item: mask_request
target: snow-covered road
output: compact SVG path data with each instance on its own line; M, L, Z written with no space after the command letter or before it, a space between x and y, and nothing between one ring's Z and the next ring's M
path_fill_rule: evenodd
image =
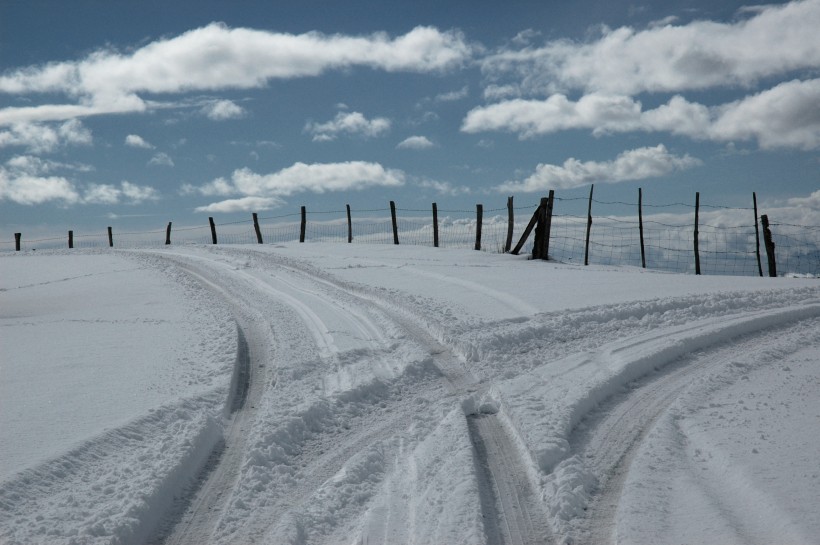
M816 279L697 277L615 268L538 263L511 256L413 247L307 244L282 247L174 247L157 250L1 256L0 319L3 346L0 444L7 445L20 434L37 440L0 451L0 543L811 543L820 532L820 470L815 459L820 447L820 285ZM56 425L21 386L29 381L42 402L78 425ZM86 326L91 317L105 326L108 341L102 344ZM67 386L77 393L64 399L52 393ZM21 337L36 349L11 341Z

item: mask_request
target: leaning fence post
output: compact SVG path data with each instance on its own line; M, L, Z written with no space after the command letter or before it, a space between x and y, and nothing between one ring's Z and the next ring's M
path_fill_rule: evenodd
M480 251L481 249L482 223L483 223L483 204L476 204L476 233L475 250Z
M700 276L701 272L698 243L698 238L699 230L698 232L699 214L699 192L696 192L695 214L694 237L694 246L695 268L695 274Z
M21 233L16 233L14 234L15 240L15 251L20 251L21 247Z
M588 267L589 261L589 247L591 228L593 223L591 213L592 200L593 196L594 184L591 184L588 205L588 213L586 234L585 245L585 254L584 265Z
M108 225L107 229L109 245L109 247L113 247L113 234L112 227Z
M513 233L514 225L514 215L513 200L513 196L509 196L507 201L508 217L508 225L506 241L504 249L505 253L509 253L511 249Z
M439 230L437 208L437 203L432 203L433 225L433 239L434 247L439 248Z
M518 255L521 249L525 243L531 232L538 221L544 204L545 199L541 198L541 204L537 207L523 233L515 247L509 252L514 255Z
M769 225L769 221L767 215L761 215L761 221L763 228L764 242L768 260L769 277L777 277L775 253L775 244L772 238L772 234Z
M646 269L646 262L644 240L644 233L642 217L642 189L639 187L638 202L639 233L640 241L641 258L642 268Z
M215 223L213 217L209 217L209 221L212 238L212 244L216 245L217 243L217 239L216 228Z
M756 243L756 254L757 264L760 276L763 277L763 273L761 261L760 246L760 239L758 223L758 213L756 197L756 193L753 191L753 199L754 215L755 219L754 223L755 227Z
M74 247L73 240L73 230L69 230L68 233L68 248L71 249Z
M166 229L166 237L165 244L170 246L171 242L171 234L172 222L169 222Z
M349 204L346 204L347 219L348 227L348 243L352 243L353 238L352 229L351 209Z
M258 244L263 244L263 240L258 220L258 215L254 212L252 216L254 227L255 232Z
M299 242L303 244L305 240L306 224L306 206L301 206L301 216L300 233L300 237Z
M397 245L399 244L398 231L397 223L396 210L395 202L391 200L390 203L391 216L393 233L394 244Z

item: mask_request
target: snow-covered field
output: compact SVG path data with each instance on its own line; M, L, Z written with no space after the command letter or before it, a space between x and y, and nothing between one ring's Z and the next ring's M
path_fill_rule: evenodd
M309 243L255 246L183 246L129 251L87 250L9 253L0 258L0 544L74 543L327 543L643 543L800 544L820 541L820 279L676 275L626 268L567 265L491 253L406 246Z

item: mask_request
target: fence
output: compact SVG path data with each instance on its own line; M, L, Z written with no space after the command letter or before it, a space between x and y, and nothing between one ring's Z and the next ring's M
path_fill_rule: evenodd
M248 220L217 224L211 217L208 225L175 227L169 222L165 228L148 231L122 232L76 233L70 230L67 236L52 236L30 240L16 232L14 242L0 242L0 251L58 248L141 248L162 246L166 244L276 244L290 242L334 242L425 245L447 248L471 248L494 252L510 251L512 242L520 242L520 252L538 255L542 245L551 260L568 263L633 266L673 272L704 274L751 275L792 274L820 276L820 227L777 221L776 216L758 215L755 197L753 208L701 204L698 194L694 203L646 204L639 189L637 202L595 200L592 187L589 198L562 198L550 192L551 199L533 200L521 206L514 206L512 196L505 207L485 209L481 204L474 209L439 209L435 203L428 209L404 209L391 202L389 208L310 211L303 207L298 212L262 217L254 213ZM535 226L535 241L521 234ZM615 212L604 215L594 214L599 206ZM549 203L550 219L543 210L543 203ZM765 218L769 222L766 230L760 224Z

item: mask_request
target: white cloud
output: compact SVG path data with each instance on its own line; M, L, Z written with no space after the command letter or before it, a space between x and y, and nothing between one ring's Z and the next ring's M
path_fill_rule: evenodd
M140 186L126 181L122 181L119 187L111 184L91 184L86 187L83 194L82 202L86 204L113 204L124 203L133 205L142 203L147 200L159 200L159 194L153 187L147 186Z
M820 211L820 189L812 193L807 197L792 198L788 199L788 205L796 207L803 207L811 209L811 210Z
M201 111L207 117L212 120L219 121L242 118L247 114L246 110L229 100L218 100L204 106Z
M0 166L0 202L7 200L24 205L34 205L52 201L60 201L64 204L72 204L79 201L80 197L73 184L64 177L54 176L39 176L22 173L13 173Z
M562 165L538 164L534 173L522 181L508 181L496 188L502 192L531 192L581 187L593 183L614 183L660 177L678 170L682 170L700 165L701 161L688 155L678 156L669 153L665 146L661 144L654 147L645 147L623 152L613 161L598 162L594 161L583 162L573 158L567 159Z
M515 99L472 109L464 119L461 130L470 133L498 130L516 132L522 139L572 129L588 129L596 135L626 132L666 132L699 140L710 140L723 142L740 141L756 141L761 148L795 148L808 150L820 148L820 110L816 106L820 101L820 79L804 81L798 80L782 83L772 88L727 104L711 107L691 102L680 96L674 96L666 103L654 109L643 111L641 103L633 98L621 95L589 94L574 102L559 93L544 100Z
M440 195L455 196L471 193L471 189L466 186L455 186L449 182L443 182L432 180L422 180L417 184L421 187L431 189Z
M173 167L174 163L171 157L167 154L163 152L159 152L152 157L148 162L148 166L164 166Z
M407 138L401 142L397 145L397 149L413 149L417 150L426 149L434 147L434 143L424 136L412 136Z
M468 97L469 93L469 88L465 85L462 89L445 93L437 94L434 100L437 102L451 102L461 100Z
M138 135L131 134L126 136L125 141L125 145L131 147L148 149L152 149L155 147Z
M149 200L156 200L159 196L158 192L152 187L135 185L127 181L122 181L119 187L108 184L89 184L80 190L75 183L62 176L51 176L47 175L55 170L64 169L79 171L88 171L92 169L85 165L67 164L31 156L16 156L6 162L6 166L0 167L0 201L7 200L26 205L40 204L52 201L61 201L63 205L80 204L115 204L123 201L134 204Z
M0 131L0 148L14 146L25 147L30 153L43 153L52 152L61 147L72 145L90 145L92 141L91 132L78 120L70 120L60 124L18 123L13 124L6 130Z
M390 119L379 117L369 120L361 112L339 112L333 120L323 123L308 122L305 127L304 131L313 134L313 141L331 141L336 139L340 134L359 135L366 137L378 137L389 131L391 124Z
M107 113L144 111L153 105L140 98L139 93L160 94L264 87L269 80L316 76L328 71L360 66L389 71L429 72L442 71L459 66L472 56L472 48L461 34L454 31L444 32L432 27L417 27L406 34L393 38L382 32L365 36L326 35L316 32L297 35L241 28L229 28L222 24L214 23L171 38L156 40L128 54L110 50L99 50L78 61L57 62L5 71L0 77L0 93L23 95L37 93L57 93L78 100L78 104L48 104L23 108L12 107L0 109L0 126L25 121L60 120Z
M353 191L375 186L392 187L402 186L405 182L406 176L403 171L384 168L381 164L359 161L336 163L323 163L307 164L298 162L277 172L269 174L258 174L246 168L235 170L230 179L219 178L198 187L187 184L180 189L183 194L197 192L207 196L224 196L235 195L247 197L261 197L275 199L303 192L323 193L329 191ZM209 205L216 208L201 207L215 212L223 204L226 209L250 202L239 199L230 199Z
M220 213L253 212L268 210L278 207L285 203L281 199L274 197L249 197L234 199L230 199L195 208L195 212Z
M600 38L584 43L561 40L549 42L540 48L509 49L487 57L482 64L482 69L493 80L514 76L528 93L540 94L572 89L613 94L634 94L642 92L675 92L724 86L749 86L769 77L785 75L798 70L816 70L820 65L820 0L803 0L780 5L762 6L748 18L729 23L697 21L677 26L666 24L638 31L631 28L603 29Z

